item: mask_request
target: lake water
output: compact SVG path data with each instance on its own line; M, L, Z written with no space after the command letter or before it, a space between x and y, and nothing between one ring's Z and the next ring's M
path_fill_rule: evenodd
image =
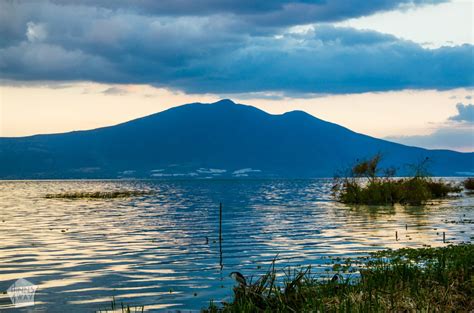
M383 208L349 207L333 201L331 197L331 180L211 180L177 181L38 181L0 182L0 292L6 291L11 284L21 277L38 286L35 299L37 304L27 312L91 312L108 307L113 297L129 305L145 305L145 309L151 311L189 309L199 309L208 305L210 299L231 301L233 282L229 276L231 271L239 271L247 276L261 274L278 253L277 267L313 264L315 270L325 274L322 256L360 256L367 252L383 248L420 247L426 244L434 246L443 245L442 231L450 242L472 241L474 224L465 221L474 219L474 197L466 195L460 198L446 200L423 207L387 207ZM45 199L45 194L69 191L108 191L117 189L150 190L152 194L128 199L88 200ZM218 236L219 202L223 202L223 216L222 271L220 264ZM0 310L13 311L9 298L4 293L0 298ZM395 230L400 240L395 241Z

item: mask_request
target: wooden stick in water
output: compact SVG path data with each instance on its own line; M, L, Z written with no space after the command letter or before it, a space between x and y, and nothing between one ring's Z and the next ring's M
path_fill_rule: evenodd
M222 271L223 265L222 248L222 203L220 203L219 208L219 240L220 258L220 267Z

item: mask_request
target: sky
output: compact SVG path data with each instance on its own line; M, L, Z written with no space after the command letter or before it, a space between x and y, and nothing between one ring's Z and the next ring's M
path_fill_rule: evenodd
M0 0L0 136L23 136L41 133L54 133L112 125L190 102L212 102L224 98L255 106L270 113L278 114L293 110L301 110L361 133L402 143L430 148L474 151L474 38L473 29L474 1L400 0L359 1L353 0L277 0L273 1L189 0L135 1L111 0Z

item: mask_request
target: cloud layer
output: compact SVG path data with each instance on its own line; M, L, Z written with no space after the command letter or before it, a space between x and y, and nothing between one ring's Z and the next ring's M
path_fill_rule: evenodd
M60 0L39 2L30 0L16 1L0 0L0 76L5 79L26 81L45 80L59 81L82 80L112 83L144 83L196 93L237 93L271 91L291 93L348 93L408 89L445 89L474 86L473 46L467 45L429 50L417 44L381 33L331 26L326 23L406 6L420 5L440 1L342 1L248 1L210 0L199 2L185 0L173 1L127 1L123 0L77 1ZM297 25L316 22L320 23L299 29Z
M473 104L469 104L465 105L461 103L457 103L456 107L459 113L454 116L450 117L450 120L464 122L473 123L474 125L474 106Z
M319 22L331 22L368 15L378 12L401 8L407 8L419 5L442 3L448 0L380 0L374 1L352 0L278 0L266 1L244 0L163 0L143 0L139 1L121 0L53 0L53 2L62 5L78 5L91 6L116 10L127 10L145 14L152 14L158 16L195 16L224 15L238 17L238 19L255 25L266 26L298 25Z
M413 146L418 146L437 149L441 148L446 149L452 149L462 151L474 151L474 105L458 103L456 107L458 111L456 115L449 118L446 123L437 129L432 133L428 135L407 136L386 138L401 143Z

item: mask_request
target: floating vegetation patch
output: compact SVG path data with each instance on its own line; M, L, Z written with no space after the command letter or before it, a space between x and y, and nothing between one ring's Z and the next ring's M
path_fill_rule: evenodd
M351 274L349 269L353 268L352 260L334 264L333 268L336 272L325 277L312 274L311 267L297 270L285 270L280 280L274 266L254 282L247 283L244 279L236 280L240 283L234 289L234 298L232 302L218 305L212 302L204 311L209 312L471 312L474 308L474 244L462 244L461 245L432 248L389 250L373 253L361 264L357 264L358 274Z
M152 193L149 191L143 191L119 190L117 191L110 191L82 192L84 191L78 192L69 192L53 194L47 194L44 198L55 199L107 199L120 198L135 197L147 195Z
M462 218L458 220L444 220L445 223L458 224L474 224L474 220L472 219Z

